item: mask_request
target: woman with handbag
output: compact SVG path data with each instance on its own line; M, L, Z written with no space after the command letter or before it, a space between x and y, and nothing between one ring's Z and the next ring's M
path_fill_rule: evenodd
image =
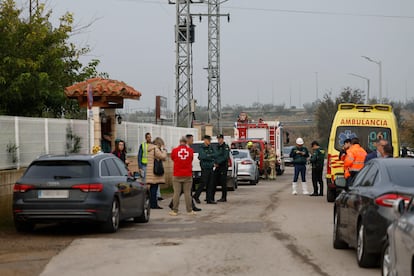
M164 172L163 165L163 161L165 161L167 157L167 153L164 142L160 137L157 137L152 143L148 145L148 152L147 156L148 160L147 165L146 182L149 186L150 192L150 207L153 209L164 209L158 205L157 195L157 191L159 184L164 184L165 182Z

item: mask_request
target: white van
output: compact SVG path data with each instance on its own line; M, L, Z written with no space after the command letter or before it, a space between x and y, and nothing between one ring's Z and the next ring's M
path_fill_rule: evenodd
M194 150L193 169L193 183L196 184L200 184L201 174L200 160L198 159L199 151L204 143L204 141L194 141L192 146L190 147ZM237 178L235 172L233 158L230 151L229 156L229 165L227 175L227 186L228 190L234 191L237 187ZM217 149L218 141L216 140L212 140L210 145L216 149Z

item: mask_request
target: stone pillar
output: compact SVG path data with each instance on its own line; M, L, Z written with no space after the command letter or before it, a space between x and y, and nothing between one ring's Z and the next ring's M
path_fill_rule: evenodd
M100 147L101 143L101 136L102 138L101 131L101 122L99 114L100 112L100 108L98 107L92 107L93 115L94 133L93 145L95 146L99 145Z
M194 122L193 124L193 128L197 129L198 131L198 137L194 137L194 139L195 141L202 140L203 135L202 134L202 130L203 124Z
M209 136L213 137L213 125L209 124L206 124L205 127L205 134L207 135L211 135Z

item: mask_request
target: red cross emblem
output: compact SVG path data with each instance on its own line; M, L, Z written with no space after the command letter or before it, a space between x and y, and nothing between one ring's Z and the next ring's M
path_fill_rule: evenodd
M179 156L181 160L186 160L189 156L189 151L188 153L187 149L183 148L178 152L178 156Z

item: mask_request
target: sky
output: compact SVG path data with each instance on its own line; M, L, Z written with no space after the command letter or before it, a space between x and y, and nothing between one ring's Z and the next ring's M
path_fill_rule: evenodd
M222 105L250 105L254 102L299 107L306 103L311 103L330 91L334 97L346 86L367 91L367 83L365 79L350 75L350 73L359 75L370 80L370 97L379 97L379 66L361 57L366 56L382 63L382 96L397 101L413 100L414 94L414 1L410 0L292 0L288 1L274 0L229 0L221 5L221 13L230 13L230 22L223 18L221 22L221 93ZM126 112L145 111L155 108L155 95L167 96L170 109L174 109L175 85L175 45L174 41L175 7L164 0L46 0L47 7L53 10L54 21L65 12L73 12L76 25L81 26L93 22L87 30L72 37L71 41L80 46L90 46L91 52L80 59L86 64L90 59L99 59L101 63L98 69L109 74L110 78L124 81L143 93L140 101L128 101L124 108ZM193 45L194 97L200 105L207 106L207 71L203 68L207 67L207 18L200 21L195 17L193 21L196 25L196 40ZM192 4L191 13L207 13L207 4ZM19 0L27 6L28 1Z

